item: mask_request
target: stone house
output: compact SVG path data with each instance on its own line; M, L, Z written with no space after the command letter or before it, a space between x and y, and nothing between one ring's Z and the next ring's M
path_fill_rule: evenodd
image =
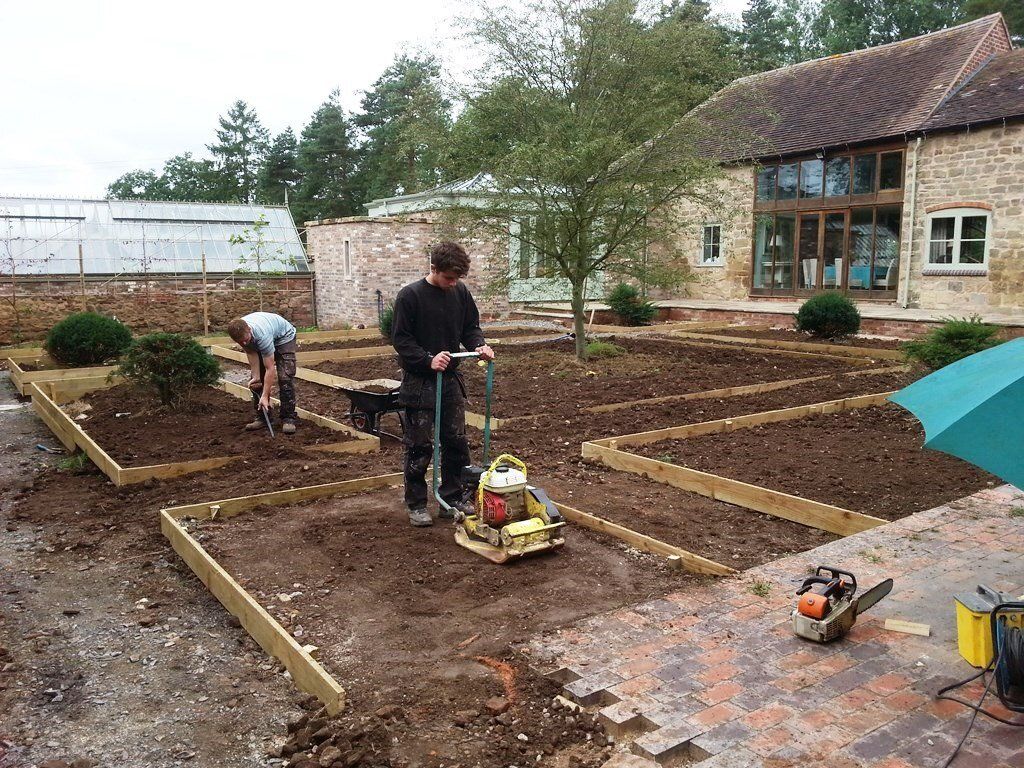
M722 162L721 205L712 211L691 206L682 211L686 224L670 247L695 275L685 294L660 301L672 317L763 319L792 310L805 296L839 290L861 303L863 315L880 319L873 331L953 315L981 314L1024 325L1024 50L1014 50L1003 16L995 14L959 26L904 41L807 62L736 80L694 111L712 121L728 120L718 135L749 136L751 141L707 146ZM367 217L307 223L308 251L315 265L320 323L375 322L376 291L391 297L403 283L424 273L428 244L439 237L437 211L452 200L465 201L481 191L481 177L430 191L370 202ZM485 303L491 315L536 302L566 302L566 286L540 272L515 240L515 225L508 243L478 243L480 268L474 270L470 286L506 274L505 290ZM603 287L595 283L587 296L599 300Z
M675 244L701 278L689 292L694 299L743 301L790 300L827 291L840 291L859 301L961 314L1019 312L1024 305L1024 50L1014 50L1002 15L996 14L955 27L904 41L807 62L737 80L712 98L716 114L729 113L737 126L757 137L757 146L721 151L724 169L722 188L728 204L717 212L687 210L691 226ZM739 104L763 104L764 110L741 110Z

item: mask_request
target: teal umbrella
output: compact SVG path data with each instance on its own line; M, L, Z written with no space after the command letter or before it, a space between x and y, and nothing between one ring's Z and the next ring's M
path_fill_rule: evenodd
M1020 338L975 354L942 368L891 396L890 400L908 410L922 423L926 434L925 447L944 452L963 459L1020 488L1024 488L1024 338Z

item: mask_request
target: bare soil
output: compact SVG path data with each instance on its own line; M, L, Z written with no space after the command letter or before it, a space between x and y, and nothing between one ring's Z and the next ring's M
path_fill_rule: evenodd
M197 391L187 405L177 409L169 409L161 405L158 398L127 384L91 393L77 403L64 407L71 413L84 415L76 421L98 445L123 466L173 462L250 453L258 446L274 450L295 446L311 446L350 441L352 436L302 420L295 434L286 436L275 428L276 436L272 438L267 430L246 431L242 428L256 416L252 403L212 387Z
M303 505L262 510L227 520L202 523L199 529L205 547L303 641L318 646L318 659L346 688L358 711L371 712L398 707L404 715L389 725L396 740L388 755L395 765L441 766L456 763L498 767L535 762L538 754L558 763L575 754L583 765L599 765L605 739L594 739L593 727L549 722L544 713L557 689L544 686L509 649L536 635L590 615L661 594L691 578L668 569L659 558L627 553L612 540L598 540L591 533L574 528L564 549L498 568L454 544L451 524L416 530L405 521L399 488L350 498L327 499ZM517 701L505 716L487 712L485 702L495 696ZM490 665L507 661L516 672L516 681L509 687ZM382 553L401 553L401 557L382 557Z
M611 341L626 349L627 353L618 357L591 360L584 364L575 361L573 342L557 342L498 349L495 364L495 379L492 412L499 418L542 414L559 401L578 408L595 405L707 390L731 386L805 377L855 369L856 364L810 357L792 356L720 347L709 347L662 340L612 337ZM321 371L359 380L385 377L400 378L400 367L393 356L329 362L311 366ZM479 409L482 405L484 375L481 366L464 362L459 369L465 377L471 402Z
M896 339L884 339L859 336L853 336L837 339L832 339L817 337L805 332L782 329L758 329L737 327L724 329L707 331L707 334L807 343L882 349L899 349L904 342Z
M998 479L958 459L938 452L922 450L925 433L916 419L896 405L877 406L742 429L728 434L659 442L631 449L640 454L890 520L941 505L998 483Z

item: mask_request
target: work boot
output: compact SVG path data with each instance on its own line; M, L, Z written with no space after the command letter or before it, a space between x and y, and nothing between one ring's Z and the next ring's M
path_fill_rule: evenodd
M426 508L409 509L409 520L411 524L416 527L427 527L432 525L433 521Z
M282 433L290 435L296 433L296 424L292 421L288 420L282 422Z
M248 423L243 428L248 431L254 431L259 430L267 428L266 427L265 423L261 417L257 417L252 421Z
M449 502L451 509L447 509L440 507L439 518L450 519L456 517L456 512L461 513L462 518L475 514L475 509L470 502L461 500Z

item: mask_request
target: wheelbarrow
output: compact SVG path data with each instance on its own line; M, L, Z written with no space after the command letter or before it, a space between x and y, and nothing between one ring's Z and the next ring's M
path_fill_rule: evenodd
M350 409L348 417L353 426L357 429L379 437L381 434L401 441L402 437L380 429L381 418L388 413L397 413L404 434L405 427L404 420L404 409L398 402L398 390L401 382L389 379L376 379L358 383L353 387L339 387L350 398Z

